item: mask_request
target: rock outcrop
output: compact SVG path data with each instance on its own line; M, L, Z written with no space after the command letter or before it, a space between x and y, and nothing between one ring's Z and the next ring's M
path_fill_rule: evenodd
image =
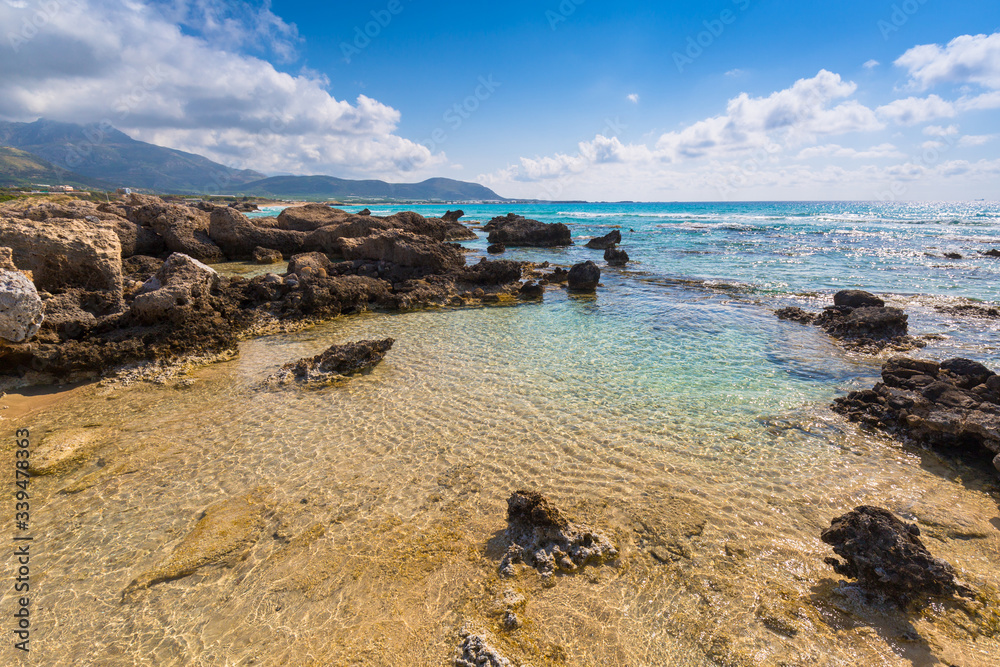
M280 229L311 232L326 226L340 222L351 215L345 211L322 204L316 203L311 203L306 205L288 207L281 211L277 218L278 225Z
M278 250L260 247L254 249L252 257L257 264L275 264L283 261L282 253Z
M600 269L594 262L589 260L575 265L568 271L567 282L567 286L570 291L585 292L591 292L595 291L599 284L601 274Z
M618 550L605 535L586 526L572 523L539 492L520 490L512 494L508 499L506 538L510 544L500 564L500 573L505 576L516 575L515 563L524 563L538 570L547 584L554 584L553 577L557 571L572 573L589 564L600 564L618 557Z
M250 259L255 249L261 247L278 251L285 255L292 255L303 251L309 233L300 231L263 228L254 225L245 215L227 207L215 209L210 215L209 236L222 250L226 257L233 260Z
M573 245L570 229L561 223L545 223L510 213L506 216L499 216L494 218L482 228L489 233L488 240L489 244L501 244L511 247L523 246L534 247L556 247Z
M209 237L209 215L198 208L164 202L157 197L131 194L121 208L104 205L97 207L106 212L123 211L125 217L138 225L152 229L163 241L167 251L183 253L196 259L211 262L223 260L223 252ZM155 254L147 250L136 250L140 254Z
M864 590L887 597L904 605L931 596L970 595L971 591L955 582L955 571L949 564L932 556L919 538L920 532L916 525L903 522L886 509L870 506L858 506L853 511L832 520L830 527L821 532L822 541L832 546L834 551L843 561L831 557L824 559L840 575L855 579Z
M43 318L43 309L42 302L33 283L21 272L0 269L0 338L10 342L21 343L35 336L41 325Z
M295 382L311 387L325 386L344 376L359 373L369 369L380 363L395 341L391 337L381 340L366 340L340 345L334 345L318 355L287 364L265 380L263 384L267 386L283 385Z
M420 267L434 273L442 273L465 266L465 259L461 252L452 246L438 242L426 236L403 231L392 230L358 238L341 240L341 252L346 259L363 259L390 262L397 265L408 267Z
M587 248L594 249L605 250L621 243L621 233L617 230L613 230L604 236L590 239L585 245Z
M454 667L513 667L513 663L492 646L484 636L463 628L460 634L463 640L459 648L459 654L454 660Z
M871 352L878 352L888 347L899 351L923 347L925 342L908 335L908 315L899 308L885 306L883 300L873 294L859 290L843 290L834 295L834 306L825 308L822 313L812 314L797 307L781 308L775 314L780 318L819 326L849 349Z
M605 249L604 256L605 261L611 266L625 266L630 260L628 253L624 250L616 247L613 245Z
M833 403L833 409L849 418L908 438L913 441L968 460L975 465L991 460L1000 472L1000 377L984 366L974 361L958 358L940 362L894 357L882 366L882 381L869 390L853 391Z
M500 243L496 243L488 245L487 250L488 254L500 254L506 252L506 246Z
M220 284L220 277L215 270L192 258L180 253L174 253L164 263L154 276L145 282L131 305L131 313L135 319L148 324L163 321L179 321L190 317L193 310L199 310L205 298Z

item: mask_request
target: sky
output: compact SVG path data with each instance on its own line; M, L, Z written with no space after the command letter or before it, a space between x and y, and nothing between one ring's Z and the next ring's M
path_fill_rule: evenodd
M138 139L204 155L228 166L276 174L315 174L412 182L435 176L479 182L510 198L672 201L753 200L937 200L1000 199L1000 3L957 0L845 0L819 3L764 0L661 1L551 0L484 3L395 0L232 2L209 0L0 0L0 119L31 122L39 118L111 125Z

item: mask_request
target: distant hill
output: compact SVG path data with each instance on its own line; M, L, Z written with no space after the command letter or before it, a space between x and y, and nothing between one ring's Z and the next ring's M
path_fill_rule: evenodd
M479 184L444 178L433 178L417 183L389 183L379 180L352 180L326 176L276 176L232 187L227 193L257 196L285 198L338 199L375 199L437 201L505 200L492 190Z
M114 187L129 187L168 193L193 193L216 192L220 189L261 179L264 175L256 171L231 169L201 156L138 141L113 128L102 129L98 124L82 125L40 119L32 123L0 122L0 145L21 149L41 158L57 168L71 170L87 178L105 182Z
M47 161L26 151L6 146L0 146L0 187L37 185L35 184L58 185L70 185L76 187L109 190L108 184L63 169L59 169Z

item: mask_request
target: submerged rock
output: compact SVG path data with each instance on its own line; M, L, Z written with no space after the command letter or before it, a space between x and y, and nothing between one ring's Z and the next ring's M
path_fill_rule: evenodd
M524 563L537 569L546 583L554 583L552 578L557 571L575 572L587 564L600 564L618 557L618 550L605 535L586 526L572 523L539 492L520 490L508 497L507 526L505 535L510 544L500 564L500 573L505 576L513 576L516 572L515 563Z
M361 372L373 367L381 361L395 342L391 337L381 340L366 340L332 346L319 355L287 364L264 381L263 385L284 385L293 382L299 382L308 386L321 386L331 383L340 377Z
M175 580L192 574L202 567L213 565L230 566L245 558L264 530L266 507L265 503L266 489L259 487L246 494L217 503L204 511L193 528L167 559L151 571L143 573L130 583L123 593L123 599L136 591L148 588L159 583Z
M971 360L956 358L939 363L896 356L882 366L882 381L869 390L855 391L834 401L832 408L850 419L899 434L911 440L969 460L975 466L1000 454L1000 377L984 366Z
M459 654L454 660L455 667L513 667L511 661L502 655L492 646L488 642L484 636L472 632L464 628L459 635L464 639L459 647Z
M492 219L483 229L489 232L488 240L489 244L503 244L507 246L551 247L566 246L572 245L570 229L561 223L545 223L511 213L506 216L499 216Z
M42 302L33 283L21 272L0 269L0 338L12 342L21 343L35 336L41 325L44 317Z
M604 236L590 239L585 245L585 247L592 249L606 250L613 247L617 244L621 243L621 233L617 230L613 230Z
M776 316L780 319L794 321L806 324L812 324L815 322L817 315L810 313L799 307L785 307L775 311Z
M569 271L567 277L567 283L568 289L572 291L589 292L595 291L599 284L601 274L600 269L593 261L588 261L574 265Z
M955 572L951 565L942 560L934 558L919 539L920 530L916 525L903 522L888 510L871 506L859 506L852 511L832 520L830 527L821 532L822 541L832 546L835 552L843 561L830 557L824 559L840 575L856 579L861 587L869 592L880 594L902 603L931 595L942 596L954 594L969 595L971 591L955 582Z

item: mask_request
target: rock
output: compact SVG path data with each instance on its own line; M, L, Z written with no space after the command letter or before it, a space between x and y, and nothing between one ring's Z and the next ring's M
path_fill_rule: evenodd
M860 290L844 290L837 292L834 296L834 305L852 308L873 307L884 307L885 303L882 299L868 292Z
M10 342L20 343L28 340L35 336L41 325L44 317L42 302L33 283L20 272L0 268L0 338Z
M65 219L51 219L41 222L24 219L0 219L0 245L11 249L14 264L20 269L31 271L36 289L56 293L73 288L85 289L93 294L92 302L95 315L119 312L124 309L121 246L117 235L108 230L96 228L86 221Z
M493 218L483 229L489 232L488 242L492 244L502 244L506 246L553 247L572 245L571 233L568 227L561 223L544 223L511 213L506 216Z
M244 215L227 207L212 211L209 226L209 236L221 249L227 258L235 260L250 259L255 248L260 247L276 250L288 256L302 252L308 235L306 232L290 230L261 228L256 226Z
M904 604L927 596L970 595L971 591L955 582L955 571L949 564L932 556L919 538L920 531L916 525L903 522L888 510L871 506L858 506L853 511L832 520L830 527L821 532L822 541L832 546L834 551L843 561L831 557L824 559L840 575L856 579L861 587L869 592L880 594Z
M131 314L138 321L149 324L164 321L178 321L188 318L196 311L201 309L199 302L205 299L220 282L219 275L215 270L192 258L180 253L174 253L164 263L154 276L145 282L131 305Z
M963 257L960 253L950 252L946 252L948 253L944 253L944 257L948 259L963 259Z
M496 244L490 244L487 248L487 252L490 254L499 254L505 252L506 246L497 242Z
M90 293L75 287L57 294L44 293L43 300L45 318L43 324L43 329L56 331L62 340L77 339L98 324L98 319L91 311L96 310L89 301Z
M350 215L345 211L322 204L316 203L311 203L301 206L295 206L286 208L280 212L277 218L279 229L311 232L326 226L343 221Z
M505 576L512 576L517 573L514 564L522 562L537 569L547 583L554 583L552 578L557 571L574 572L588 564L600 564L618 557L617 549L606 536L585 526L572 523L540 494L532 491L519 490L511 495L508 501L506 538L510 544L500 564L500 573Z
M366 207L357 213L357 215L362 216L370 216L371 214L371 210Z
M125 207L126 217L141 226L150 228L162 238L167 251L182 253L202 261L215 262L223 259L223 251L209 238L209 214L195 207L166 203L155 197L132 194L128 196ZM159 254L148 249L142 251L137 248L138 254ZM216 207L216 210L233 210L223 207Z
M344 376L365 371L380 363L395 341L391 337L383 340L366 340L340 345L333 345L321 354L283 365L281 369L267 378L262 385L285 385L295 381L307 386L314 387L327 385Z
M154 275L160 268L163 264L163 260L154 257L142 255L134 255L123 261L122 266L124 276L140 282L144 282Z
M274 264L282 262L283 258L282 253L278 250L258 247L253 250L253 260L258 264Z
M785 320L789 320L799 322L805 324L811 324L816 320L816 315L809 313L801 308L797 307L785 307L775 311L776 316L780 319Z
M34 475L49 475L63 473L71 469L77 463L96 449L100 444L100 436L105 433L102 429L92 427L78 428L58 429L46 435L33 453L29 465L29 471Z
M242 212L251 212L259 210L257 204L246 201L242 201L240 202L234 202L229 204L229 207L237 211Z
M0 269L12 271L16 271L18 270L16 266L13 262L13 255L11 249L6 247L0 247Z
M567 282L569 276L569 272L567 269L560 267L555 267L551 273L545 276L546 280L551 283L562 283Z
M617 248L613 245L604 250L604 258L607 263L612 266L625 266L630 260L629 256L625 250Z
M949 359L939 364L931 361L894 357L882 366L882 381L871 390L855 391L834 401L833 409L851 419L900 435L913 441L968 460L971 465L982 465L1000 453L1000 377L977 362L964 359Z
M996 319L1000 318L1000 309L972 304L962 304L953 306L936 306L935 310L943 313L968 317L988 319Z
M359 238L341 240L342 255L347 259L363 259L383 261L403 266L424 268L433 273L442 273L465 266L464 256L454 247L414 233L393 230Z
M481 635L473 633L464 628L460 634L463 640L459 648L459 654L454 660L455 667L513 667L511 661L503 656Z
M426 218L412 211L406 211L393 214L381 219L385 224L389 225L389 229L397 229L427 236L440 241L450 241L473 240L479 238L476 234L457 221L448 221L437 218ZM372 220L379 220L373 216Z
M258 487L249 493L220 502L204 510L193 528L165 561L150 571L140 575L130 583L123 593L123 599L135 592L157 584L186 577L207 566L231 566L244 559L263 532L265 525L265 489Z
M316 252L296 254L290 259L287 272L293 274L300 276L311 274L315 276L328 275L333 275L333 264L325 254Z
M543 297L544 291L544 287L537 283L531 281L527 281L519 288L519 297L523 299L539 299Z
M996 249L991 249L981 253L982 255L996 258L1000 258L1000 250Z
M599 267L593 262L589 260L585 262L576 264L569 270L567 279L569 291L591 292L595 291L599 283L601 273Z
M478 263L466 268L457 274L457 278L461 281L478 285L504 285L521 280L524 268L524 263L510 260L497 260L489 261L483 258Z
M838 338L857 339L890 340L906 336L908 331L907 316L901 309L892 307L860 307L846 311L836 308L825 310L817 320L830 334Z
M621 244L621 233L617 230L613 230L604 236L590 239L586 244L586 248L595 249L606 250L613 247L617 244Z
M464 211L460 210L453 211L449 210L440 218L446 222L458 222L460 218L464 216Z

